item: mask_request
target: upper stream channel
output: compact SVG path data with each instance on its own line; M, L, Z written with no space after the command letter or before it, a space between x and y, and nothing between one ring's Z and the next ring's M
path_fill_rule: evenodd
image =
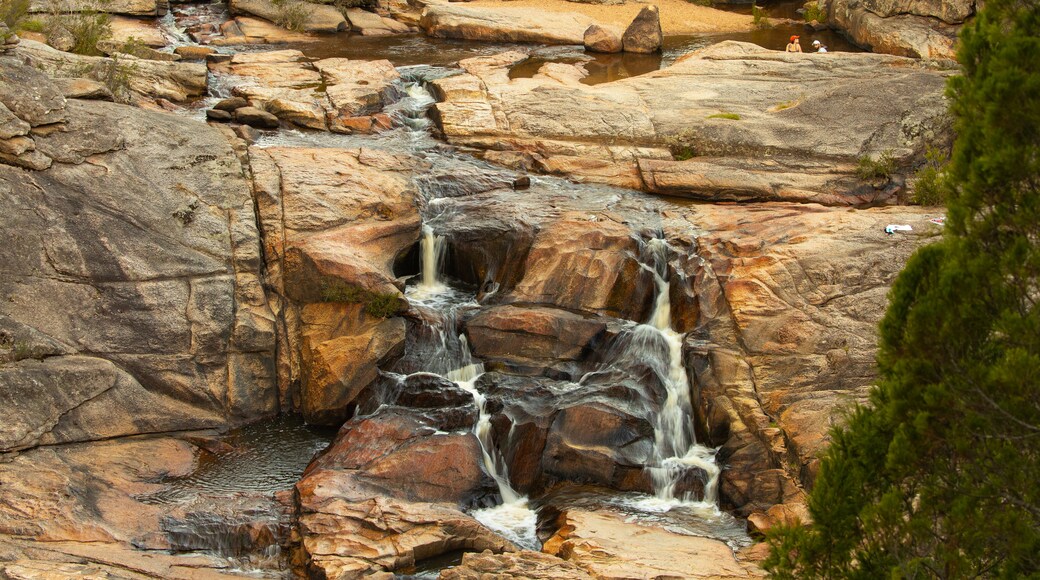
M406 296L423 323L408 340L407 364L384 370L387 377L403 380L416 373L436 374L471 394L479 414L472 430L481 446L484 469L498 488L492 505L475 505L469 511L477 520L522 547L537 550L541 547L537 530L543 498L527 497L515 489L502 450L516 444L511 427L504 438L492 427L488 393L481 391L479 378L488 370L472 353L460 328L460 316L480 310L496 288L474 288L452 277L446 269L447 241L441 231L446 224L466 220L467 203L510 206L511 214L536 216L549 211L612 211L641 224L639 264L654 279L653 305L646 319L623 321L591 371L553 386L553 397L568 401L617 377L650 372L663 386L663 393L648 392L633 403L654 428L653 447L645 467L653 483L653 494L624 493L576 487L554 494L553 505L590 506L680 533L721 539L735 548L749 544L742 522L717 509L720 467L715 460L715 450L698 441L691 399L691 383L681 358L684 336L672 329L669 264L677 250L662 238L663 213L689 203L607 186L579 184L552 177L531 176L530 189L514 192L511 186L518 174L475 158L435 139L427 113L434 100L424 85L428 80L456 73L458 59L516 49L516 45L437 40L415 35L369 38L345 35L324 36L315 42L290 45L312 58L389 59L403 76L393 88L388 111L396 128L378 135L341 135L285 129L262 132L257 147L372 148L407 152L430 163L430 171L415 178L424 225L418 252L418 271L408 279ZM268 496L292 489L310 460L330 442L334 433L305 426L300 420L283 418L235 430L224 439L229 445L208 455L193 476L167 481L167 490L147 500L156 503L189 505L200 497ZM726 39L747 40L780 50L793 30L804 31L803 26L785 25L768 30L728 35L668 38L663 55L588 55L579 47L521 46L534 57L511 72L513 76L531 76L545 62L582 62L590 73L584 82L595 84L648 72L666 66L687 51ZM221 5L174 5L172 18L164 19L165 30L183 44L191 43L182 30L187 20L220 16ZM185 518L170 527L181 530L185 548L235 552L229 539L206 539L205 523ZM199 119L205 107L227 94L237 79L211 77L210 95L187 113ZM820 33L833 50L858 50L836 34ZM437 569L453 563L441 560L416 569L416 577L436 577ZM496 409L522 403L496 392ZM220 51L282 49L278 46L222 47ZM791 3L777 5L782 15L795 16Z

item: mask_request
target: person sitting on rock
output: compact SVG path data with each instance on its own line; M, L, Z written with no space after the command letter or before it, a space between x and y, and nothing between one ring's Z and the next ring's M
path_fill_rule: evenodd
M799 40L800 36L794 35L790 37L790 41L786 48L786 52L796 52L800 53L803 52Z
M817 39L812 42L812 46L815 51L820 53L824 53L828 52L826 46L822 44L820 40Z

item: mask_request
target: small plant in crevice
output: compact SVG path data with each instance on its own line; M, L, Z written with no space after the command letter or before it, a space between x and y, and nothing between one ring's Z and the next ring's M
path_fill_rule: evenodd
M310 16L312 11L311 7L307 2L299 0L284 0L277 4L278 8L278 13L275 19L276 24L291 31L303 31Z
M126 57L115 52L111 57L100 59L93 63L83 63L75 66L67 60L58 62L54 71L57 76L69 78L89 78L104 84L110 91L117 102L129 103L131 95L131 81L137 71L137 63L127 61Z
M390 293L372 292L351 284L339 281L323 283L320 290L320 298L322 302L362 304L366 313L374 317L387 318L396 314L400 309L400 301L398 293Z
M948 189L945 172L946 167L949 162L949 153L937 147L928 146L925 155L925 162L918 170L913 181L913 196L912 201L917 204L925 206L940 206L945 205Z
M806 5L803 14L804 20L808 23L815 21L821 23L825 22L827 18L826 11L817 2L813 2Z
M764 9L756 5L752 5L752 16L753 20L752 22L755 27L759 29L767 29L772 28L772 24L769 19L768 14Z
M861 156L858 160L856 173L861 180L868 181L890 178L895 171L896 167L896 163L891 151L884 151L875 158L869 155Z
M739 114L726 112L722 112L714 114L708 116L707 119L715 119L740 120L741 118Z
M675 135L668 136L664 141L675 160L683 161L698 156L696 141L698 136L695 130L691 129L686 129Z

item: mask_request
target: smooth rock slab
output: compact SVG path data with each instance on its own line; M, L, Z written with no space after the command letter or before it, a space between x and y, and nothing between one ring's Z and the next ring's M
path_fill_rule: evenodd
M435 117L450 142L486 150L486 158L578 179L701 199L818 201L834 205L892 202L905 187L899 171L886 183L866 183L855 177L857 159L887 151L903 164L919 157L927 146L949 140L949 123L943 91L949 72L932 70L911 60L876 54L789 54L729 40L694 52L658 72L589 87L556 73L510 80L507 69L526 56L516 52L461 61L468 74L434 82L444 101L437 103ZM685 161L673 157L672 150L691 158Z
M730 548L722 541L701 537L676 534L661 528L626 522L617 514L570 510L561 515L557 523L559 531L545 543L544 551L561 557L598 579L607 580L637 578L687 578L691 579L732 580L764 577L764 573L756 564L739 562Z
M8 337L3 348L26 351L4 370L9 380L0 383L0 395L9 401L0 424L19 427L0 442L0 449L26 448L41 443L61 443L141 433L216 427L244 418L257 418L275 412L273 373L274 326L259 280L259 243L251 197L238 160L223 136L202 124L186 125L182 118L104 102L71 100L58 112L68 120L63 129L33 134L34 152L55 162L51 169L34 174L0 164L0 199L8 211L0 220L7 252L0 291L6 298L0 306L0 332ZM250 341L236 341L248 327Z
M423 12L420 24L427 34L434 37L493 42L520 42L581 45L587 28L595 22L590 18L577 13L552 13L551 17L536 9L511 7L491 8L487 7L473 8L461 5L437 2L428 4Z

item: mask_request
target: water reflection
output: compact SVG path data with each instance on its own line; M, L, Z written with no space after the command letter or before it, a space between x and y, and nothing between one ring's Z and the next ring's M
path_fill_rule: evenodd
M166 489L160 493L141 499L147 503L171 504L189 501L201 494L212 495L229 495L244 492L268 494L292 488L316 453L327 446L335 434L335 429L325 428L306 425L300 417L288 416L259 422L232 430L221 442L228 444L213 452L202 452L197 470L188 477L165 480Z

